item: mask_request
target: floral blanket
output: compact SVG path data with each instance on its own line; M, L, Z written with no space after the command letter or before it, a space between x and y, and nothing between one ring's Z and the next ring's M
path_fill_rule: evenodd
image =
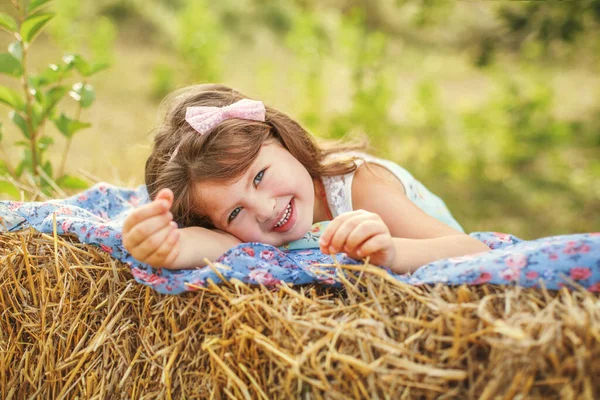
M250 284L275 285L282 281L295 284L319 283L327 285L339 285L335 278L336 268L325 266L333 263L333 257L319 252L317 242L325 223L315 224L312 230L302 239L279 248L259 243L245 243L229 250L211 266L190 270L173 271L165 269L154 269L136 260L124 249L121 239L121 230L124 220L134 207L149 201L144 185L135 189L123 188L104 183L99 183L82 193L65 199L37 202L0 201L0 230L15 231L31 226L40 232L53 233L53 213L56 217L58 234L75 234L84 243L96 245L116 258L130 265L134 277L139 283L150 286L161 293L178 294L205 286L209 279L216 283L234 278ZM386 269L394 278L412 285L440 283L453 284L516 284L528 287L538 287L541 280L548 289L558 289L574 282L592 292L600 292L600 233L591 233L555 236L526 241L509 234L493 232L475 232L470 234L490 247L490 252L441 260L425 265L410 275L397 275ZM340 253L336 257L340 264L362 264Z

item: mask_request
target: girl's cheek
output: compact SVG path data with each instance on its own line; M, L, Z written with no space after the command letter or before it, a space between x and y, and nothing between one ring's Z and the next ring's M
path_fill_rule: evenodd
M249 218L245 218L237 222L240 222L236 228L237 233L236 237L243 238L245 242L257 241L261 241L262 237L260 233L260 227L252 222Z

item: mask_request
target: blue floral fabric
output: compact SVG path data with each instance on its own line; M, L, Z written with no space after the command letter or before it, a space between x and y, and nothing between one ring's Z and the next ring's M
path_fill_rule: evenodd
M176 294L206 286L209 279L216 283L234 278L250 284L275 285L282 281L295 284L319 283L327 285L339 285L335 277L336 269L325 265L333 263L333 258L320 252L317 243L326 223L315 224L303 239L278 248L260 243L246 243L230 249L210 266L191 270L179 270L155 269L134 259L123 247L121 233L124 220L135 207L150 201L144 185L134 189L122 188L99 182L90 189L69 198L42 202L0 201L0 230L15 231L31 226L40 232L52 233L55 215L57 234L75 234L82 243L93 244L131 266L133 277L140 283L149 286L161 293ZM452 284L516 284L528 287L539 287L541 280L548 289L557 289L575 282L591 292L600 292L600 232L557 236L525 241L508 234L493 232L475 232L470 234L490 247L493 251L435 261L420 268L412 274L398 275L386 269L395 279L414 285L441 283ZM362 264L341 253L336 256L338 262L344 264Z

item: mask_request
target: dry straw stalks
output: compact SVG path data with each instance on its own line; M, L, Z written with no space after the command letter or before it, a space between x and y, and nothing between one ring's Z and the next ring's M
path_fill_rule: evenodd
M298 287L281 286L271 290L234 281L180 296L164 296L134 282L127 266L93 247L80 244L74 239L24 231L0 236L0 399L59 398L136 399L140 398L331 399L475 398L488 399L534 398L600 399L600 302L598 296L580 290L559 292L488 285L472 287L413 287L397 282L375 267L337 266L337 276L344 286L343 291L312 286Z

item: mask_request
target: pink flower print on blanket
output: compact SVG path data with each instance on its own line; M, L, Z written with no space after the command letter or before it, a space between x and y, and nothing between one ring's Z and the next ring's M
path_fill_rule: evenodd
M14 211L20 208L24 203L19 201L16 201L8 203L8 209L12 211Z
M538 272L534 271L527 271L525 275L527 279L532 280L533 280L539 277L539 276Z
M73 215L73 210L67 207L60 207L55 211L56 215Z
M244 247L240 250L249 256L252 257L254 257L255 253L254 249L251 247Z
M514 269L508 268L501 270L500 273L501 278L507 281L519 281L520 271Z
M590 247L586 244L582 244L574 241L569 241L571 242L567 242L563 250L563 253L572 255L575 254L587 253L590 251Z
M106 245L102 244L100 244L101 249L106 252L110 254L113 252L113 249L110 247Z
M492 250L496 249L505 248L516 244L522 241L518 238L509 234L498 232L491 232L483 234L480 240Z
M273 259L274 257L274 252L271 250L264 250L260 252L260 257L265 260L269 261Z
M589 278L592 276L592 272L590 268L584 267L574 267L570 269L570 277L574 280L584 280Z
M598 282L588 287L588 289L591 293L592 292L600 293L600 282Z
M514 254L510 255L504 259L504 264L508 267L500 271L500 275L504 280L511 281L518 281L522 270L524 268L528 265L528 259L526 255L522 254Z
M492 278L492 275L488 272L482 272L479 276L479 277L475 279L472 283L475 284L481 284L489 282Z
M71 220L66 220L61 223L61 226L63 233L67 233L72 225L73 223L73 221Z
M134 277L144 282L145 282L151 286L155 286L162 285L168 282L168 279L160 276L156 274L148 273L140 269L136 268L132 268L132 273Z
M519 269L519 270L525 267L528 263L528 259L526 255L520 254L515 254L507 257L504 261L507 266L512 269Z
M262 284L266 286L273 286L279 284L280 280L273 277L273 275L267 271L263 269L256 269L251 271L248 275L249 279L254 281L258 284Z
M511 235L509 234L502 233L498 232L494 232L493 234L496 239L501 242L505 242L509 243L512 242L511 239Z

